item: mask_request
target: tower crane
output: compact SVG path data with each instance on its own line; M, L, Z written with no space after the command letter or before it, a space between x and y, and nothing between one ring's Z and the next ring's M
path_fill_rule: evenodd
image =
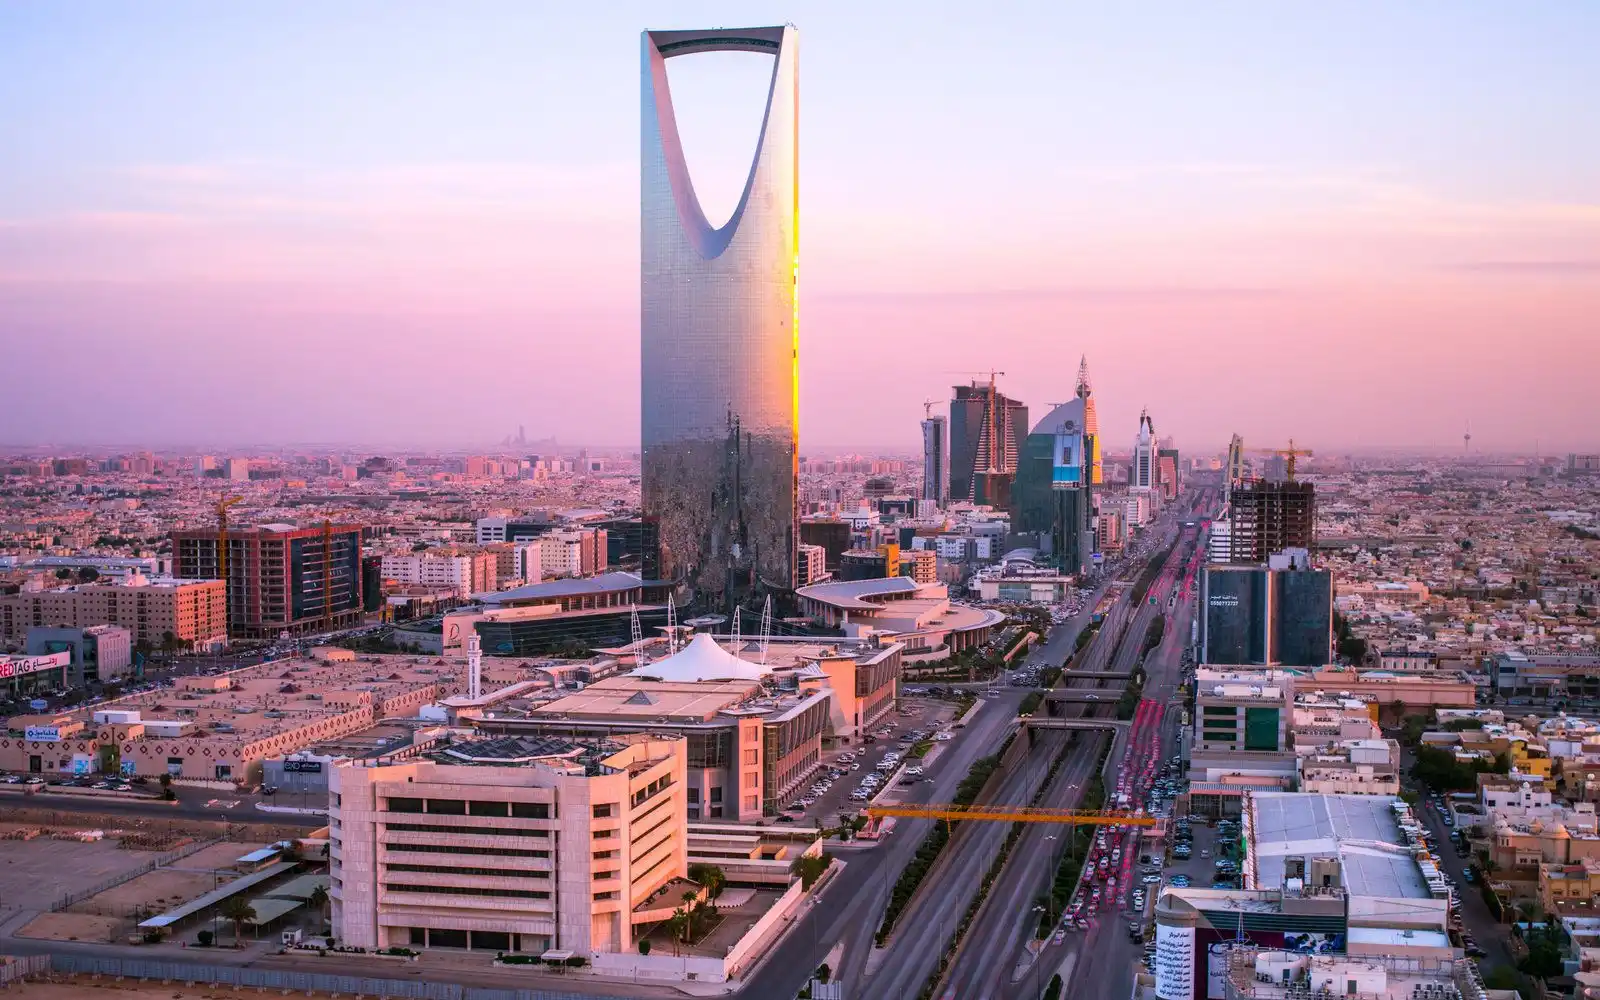
M242 502L244 498L239 496L224 496L217 501L215 508L217 519L217 558L218 576L223 580L226 588L229 577L227 563L227 541L228 509Z
M1287 481L1291 482L1295 480L1296 457L1313 457L1314 453L1311 449L1295 449L1294 441L1290 438L1287 448L1282 449L1264 448L1253 448L1247 450L1253 454L1266 454L1282 456L1287 459L1286 472Z

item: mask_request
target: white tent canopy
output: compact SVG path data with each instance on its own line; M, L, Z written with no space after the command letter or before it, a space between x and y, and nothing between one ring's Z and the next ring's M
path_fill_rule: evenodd
M702 633L694 636L685 648L674 654L631 671L632 676L656 678L663 681L684 682L723 680L759 680L770 672L758 664L744 660L726 651L708 634Z

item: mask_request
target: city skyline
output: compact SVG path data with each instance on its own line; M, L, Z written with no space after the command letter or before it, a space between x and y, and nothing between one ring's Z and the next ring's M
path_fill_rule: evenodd
M1030 15L1029 28L977 41L953 19L822 6L804 11L808 59L801 448L836 441L915 452L922 399L946 394L954 370L1007 369L1001 391L1040 409L1070 397L1075 358L1092 354L1103 435L1124 440L1147 405L1187 452L1221 450L1233 431L1256 443L1286 435L1336 451L1391 446L1453 450L1471 420L1474 452L1586 450L1598 407L1581 380L1600 360L1583 320L1600 310L1600 142L1580 122L1598 71L1581 57L1595 11L1352 6L1261 21L1240 5L1136 22L1109 12ZM60 407L56 379L15 382L0 437L6 444L335 440L470 444L523 422L541 437L627 447L637 424L636 153L631 39L656 17L640 7L530 14L490 3L471 22L419 8L298 9L266 27L248 13L174 4L145 16L17 8L0 12L0 50L13 70L0 92L16 140L0 156L0 318L17 370L55 371L64 355L99 362L72 373L75 390L119 405L114 429L96 408ZM737 55L689 71L680 82L692 172L747 144L748 133L717 140L712 123L742 110L718 99L764 69ZM700 5L674 12L679 24L779 23L796 12ZM275 356L309 356L341 371L337 392L302 384ZM954 52L919 96L908 68L937 52ZM526 374L481 361L537 344ZM888 52L872 40L889 28L903 44ZM421 379L461 392L410 392ZM931 163L916 135L940 136ZM613 398L598 406L592 374Z

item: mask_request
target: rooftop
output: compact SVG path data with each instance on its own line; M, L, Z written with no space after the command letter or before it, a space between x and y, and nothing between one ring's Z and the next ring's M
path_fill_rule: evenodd
M1251 795L1251 849L1257 886L1277 887L1284 879L1286 858L1339 857L1342 866L1344 887L1350 896L1431 899L1433 895L1412 852L1407 848L1393 809L1396 797L1263 792Z
M630 573L612 572L585 578L574 578L527 585L503 591L474 594L472 599L489 604L500 604L625 591L644 586L641 578Z

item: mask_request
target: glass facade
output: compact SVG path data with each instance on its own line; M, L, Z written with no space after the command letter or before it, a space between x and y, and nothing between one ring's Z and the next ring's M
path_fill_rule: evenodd
M1080 398L1055 407L1024 440L1017 465L1011 505L1014 532L1040 535L1040 546L1065 573L1076 574L1087 569L1093 554L1093 514L1089 483L1093 473L1090 458L1092 439L1086 439L1083 430L1085 400Z
M1324 570L1296 570L1274 572L1273 633L1273 661L1287 666L1304 667L1326 666L1330 661L1333 589L1331 572Z
M1202 620L1202 662L1217 664L1261 665L1268 661L1266 617L1268 611L1268 571L1263 568L1233 568L1210 566L1205 571L1203 582L1204 613Z
M765 591L794 589L798 549L798 401L797 34L792 27L731 30L646 32L642 38L641 215L642 498L646 517L659 527L660 575L693 590L697 603L727 607ZM708 224L695 194L679 139L664 59L686 53L730 50L768 53L774 61L765 117L742 197L728 222L716 230Z

